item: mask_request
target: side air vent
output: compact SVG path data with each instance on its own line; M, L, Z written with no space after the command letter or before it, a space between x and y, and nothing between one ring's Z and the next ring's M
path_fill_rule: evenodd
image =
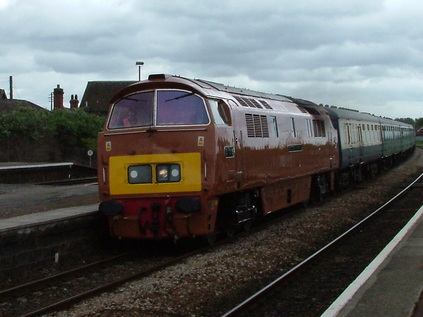
M245 114L247 130L247 133L248 137L255 137L255 132L253 119L253 115L251 114Z
M268 138L269 136L269 130L268 125L267 116L262 115L250 114L245 114L247 130L247 137Z

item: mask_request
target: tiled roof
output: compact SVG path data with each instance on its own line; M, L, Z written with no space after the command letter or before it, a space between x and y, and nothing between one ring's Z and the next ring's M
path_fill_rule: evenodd
M82 100L81 99L80 107L84 109L88 112L100 115L106 115L108 111L110 105L110 101L114 94L123 88L131 84L135 83L135 81L91 81L87 83L87 85Z
M33 108L37 110L48 110L46 109L26 100L12 99L13 100L7 99L1 99L0 97L0 113L6 112L14 110L19 107L29 107Z
M0 89L0 100L8 99L7 98L6 91L4 89Z

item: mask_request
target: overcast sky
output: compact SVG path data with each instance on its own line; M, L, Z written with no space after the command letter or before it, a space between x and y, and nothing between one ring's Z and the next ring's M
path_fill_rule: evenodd
M316 0L225 0L160 0L156 1L116 0L0 0L0 88L6 89L9 97L9 76L14 76L14 98L29 100L50 110L49 95L58 83L65 91L65 106L69 107L70 94L77 94L81 99L88 81L111 80L138 80L138 70L134 62L143 61L142 75L144 79L151 73L165 73L220 82L228 85L303 98L319 103L352 108L380 116L423 118L423 0L346 0L342 1Z

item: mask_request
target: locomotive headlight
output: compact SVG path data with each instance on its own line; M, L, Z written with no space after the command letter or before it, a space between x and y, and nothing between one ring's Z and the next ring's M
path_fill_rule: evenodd
M152 169L150 165L137 165L135 166L129 166L128 171L128 181L130 184L151 183L152 181Z
M161 165L157 165L156 170L157 178L157 182L179 182L181 178L180 173L180 165L178 164L159 164Z

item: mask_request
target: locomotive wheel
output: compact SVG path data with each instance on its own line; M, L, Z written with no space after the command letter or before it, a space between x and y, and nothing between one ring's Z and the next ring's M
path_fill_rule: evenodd
M227 227L225 230L226 235L228 238L232 238L235 235L236 229L234 226L229 226L231 227Z
M253 220L248 220L242 223L242 228L246 231L250 231L252 229L253 225Z
M217 239L217 233L212 233L210 234L209 234L203 237L204 242L208 245L212 245L216 243Z

